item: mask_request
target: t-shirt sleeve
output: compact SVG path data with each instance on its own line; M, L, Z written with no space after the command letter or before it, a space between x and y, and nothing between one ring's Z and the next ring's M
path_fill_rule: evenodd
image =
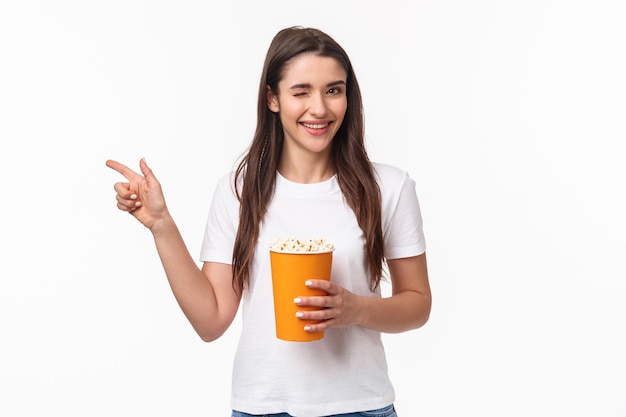
M383 201L383 232L385 243L385 258L394 259L416 256L425 252L426 248L421 211L415 187L415 181L409 177L407 173L403 174L391 184L392 192L386 194Z
M230 176L225 176L218 183L210 206L199 258L200 262L216 262L228 264L232 264L232 257L235 239L238 226L239 208L239 203L233 190Z

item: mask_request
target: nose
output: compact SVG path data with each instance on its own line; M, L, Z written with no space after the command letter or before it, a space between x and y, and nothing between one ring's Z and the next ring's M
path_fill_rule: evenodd
M310 99L309 106L309 113L313 116L317 118L322 118L325 116L327 108L326 105L324 94L313 94Z

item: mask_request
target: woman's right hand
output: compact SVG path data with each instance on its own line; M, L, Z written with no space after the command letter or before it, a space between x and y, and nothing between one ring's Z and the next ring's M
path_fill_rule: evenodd
M124 176L129 182L118 182L113 185L116 192L117 206L120 210L128 212L138 220L146 227L154 232L153 228L162 220L169 216L163 193L159 182L154 175L151 169L146 164L145 159L141 159L139 164L142 175L136 172L124 165L114 160L107 160L106 165Z

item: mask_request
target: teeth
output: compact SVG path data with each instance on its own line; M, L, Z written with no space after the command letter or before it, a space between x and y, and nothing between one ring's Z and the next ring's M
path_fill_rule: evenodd
M326 127L327 125L328 127L328 123L322 124L313 124L303 123L304 126L308 128L317 129L321 129Z

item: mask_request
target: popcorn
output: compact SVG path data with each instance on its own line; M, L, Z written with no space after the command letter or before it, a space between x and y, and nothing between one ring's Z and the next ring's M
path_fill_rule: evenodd
M327 242L324 238L316 239L302 240L295 238L276 238L270 242L270 250L275 252L298 253L325 252L334 251L334 244Z

